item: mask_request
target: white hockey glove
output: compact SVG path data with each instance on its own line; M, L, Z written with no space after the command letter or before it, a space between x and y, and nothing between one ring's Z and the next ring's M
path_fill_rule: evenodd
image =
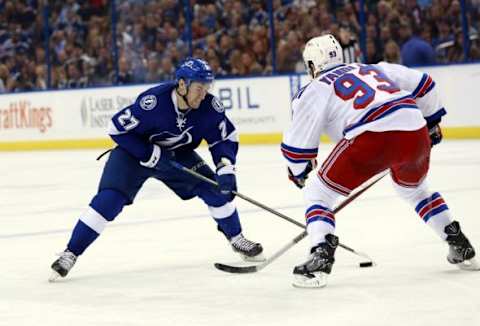
M148 168L160 169L169 165L171 161L175 159L175 153L172 151L165 149L161 149L159 145L154 144L153 146L153 150L151 156L148 161L141 161L140 164L141 165Z

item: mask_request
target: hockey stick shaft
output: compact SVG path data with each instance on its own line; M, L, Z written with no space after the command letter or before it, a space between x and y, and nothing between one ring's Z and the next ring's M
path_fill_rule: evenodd
M285 215L257 201L251 198L236 191L232 191L233 194L256 206L261 208L290 222L302 228L306 227L301 223L292 218ZM193 176L214 186L218 187L218 183L215 181L193 170L183 166L176 162L172 162L173 166Z
M250 273L254 273L259 271L269 265L274 261L281 256L292 247L297 243L307 236L307 232L304 231L293 239L272 255L260 264L248 266L235 266L227 265L220 263L215 263L214 266L218 269L230 273L243 273L241 274Z
M257 271L258 271L264 268L269 265L274 261L281 256L287 251L294 246L308 235L307 231L303 231L302 233L298 235L287 244L269 257L266 261L261 264L261 266L257 266Z
M302 233L298 235L288 243L281 248L262 263L257 265L251 266L247 266L239 267L216 263L215 266L216 268L226 272L233 273L253 273L261 270L270 264L307 236L307 231L303 231ZM338 213L342 209L350 203L357 198L368 189L381 180L388 172L381 175L369 183L353 194L345 200L335 208L334 213ZM364 253L359 252L345 245L339 244L342 248L355 254L363 257L369 260L370 263L373 263L372 259Z
M232 193L250 203L267 211L296 225L301 228L305 229L307 227L305 225L292 218L273 209L247 196L236 191L233 191ZM183 171L197 178L214 186L218 187L218 183L205 176L174 161L172 161L173 166L178 169ZM335 209L333 213L335 214L347 205L367 189L384 177L388 173L384 173L377 179L370 184L366 186L362 189L358 191L353 195L348 198L343 202ZM348 251L352 253L369 259L368 255L354 250L354 249L341 243L339 243L339 246Z

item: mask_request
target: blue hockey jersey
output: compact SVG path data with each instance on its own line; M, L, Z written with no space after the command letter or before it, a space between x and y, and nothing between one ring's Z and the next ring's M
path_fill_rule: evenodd
M109 135L119 145L140 161L146 161L151 157L154 143L165 149L176 151L192 151L199 146L202 140L207 141L215 166L219 163L222 158L227 158L235 165L238 148L238 137L234 126L225 114L223 106L219 100L208 93L197 109L180 110L176 104L175 83L165 83L149 89L139 95L134 104L126 107L112 117L109 130Z

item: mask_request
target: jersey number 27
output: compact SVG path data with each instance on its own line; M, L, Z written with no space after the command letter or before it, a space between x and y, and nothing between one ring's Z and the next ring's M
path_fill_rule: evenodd
M379 83L374 89L362 79L351 73L345 74L335 80L334 87L336 95L346 101L354 98L353 105L354 109L363 109L369 105L374 99L377 90L392 93L398 92L401 89L381 71L375 67L370 65L362 65L358 73L363 76L373 74L374 79Z

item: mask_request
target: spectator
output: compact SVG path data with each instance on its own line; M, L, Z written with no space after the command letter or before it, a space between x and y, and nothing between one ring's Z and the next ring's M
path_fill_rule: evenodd
M238 49L234 49L231 53L229 60L231 64L231 67L230 74L235 76L236 75L244 75L245 73L245 68L242 63L241 58L241 53Z
M119 70L117 82L118 85L126 85L134 82L133 74L131 68L131 66L128 60L123 56L121 56L118 64Z
M147 70L146 72L144 81L147 83L158 83L160 79L160 75L159 62L158 58L156 54L153 54L148 57L147 62Z
M77 62L71 62L67 64L66 71L67 82L66 83L66 88L83 88L87 86L88 86L88 80L86 76L82 76L81 72L80 74L79 63Z
M55 88L62 89L67 87L67 78L65 68L62 66L58 66L53 69L52 74L52 88Z
M455 32L455 36L454 41L452 46L447 48L447 56L448 62L463 62L467 60L465 57L464 48L463 43L464 45L463 35L462 31L459 27ZM472 60L476 60L480 59L480 52L478 48L475 43L470 43L469 52L469 58Z
M219 76L226 76L227 74L227 72L221 67L219 59L215 57L216 58L209 58L209 62L212 69L213 70L216 77Z
M377 48L376 44L372 39L368 39L366 45L366 52L365 63L372 64L378 63L378 62L382 61L382 57L379 50Z
M339 29L338 41L342 47L344 59L345 63L361 62L360 55L360 49L357 41L355 37L351 32L350 28L346 25L341 25Z
M391 40L389 40L385 45L384 56L383 61L385 61L391 63L396 63L401 64L401 60L400 49L398 45L395 41Z
M409 24L403 23L400 30L400 35L404 41L401 47L401 56L402 64L409 67L416 66L420 66L433 65L436 61L435 57L435 53L431 45L422 39L418 36L414 35L412 31L412 28Z
M2 64L0 64L0 94L8 92L9 90L7 87L9 76L9 71L6 65Z
M165 56L161 59L160 68L160 73L159 78L161 81L165 81L174 80L175 78L175 66L173 63L171 58L167 56Z
M35 81L34 85L35 89L40 90L47 90L46 73L45 65L41 64L38 65L36 65L35 70Z
M299 45L308 39L326 32L335 34L345 49L344 55L347 61L376 61L384 59L393 62L399 61L397 48L400 44L402 61L407 65L423 65L438 62L446 63L463 61L459 35L454 41L454 32L460 28L460 0L380 0L366 3L367 53L361 54L358 44L360 30L357 3L345 1L285 0L273 0L277 72L286 73L303 70ZM42 16L44 1L32 0L0 1L0 55L9 77L3 80L2 90L13 91L8 85L14 85L17 90L32 86L43 90L46 86L47 61L51 64L51 87L55 88L73 85L67 72L76 70L91 85L111 84L115 74L112 52L111 22L109 1L103 0L78 0L50 1L50 17L47 25ZM211 61L218 75L242 75L251 73L270 74L273 70L268 13L266 1L224 0L219 1L193 0L192 14L193 54ZM161 67L164 61L166 66L178 64L179 60L189 54L187 24L182 1L173 0L117 0L117 41L119 74L117 83L124 84L170 79L172 73ZM480 11L479 0L468 2L467 17L471 34L475 35L480 27L479 23ZM45 57L45 28L50 28L50 58ZM472 43L469 55L470 60L477 58L477 45ZM151 55L157 55L157 73L152 67ZM240 61L231 63L232 57ZM69 68L74 61L76 68Z
M229 60L231 53L232 52L234 48L232 38L227 34L223 34L220 39L220 42L218 52L219 57L221 66L225 71L230 71L231 69L231 65Z
M244 52L241 56L241 62L244 67L244 74L246 74L257 75L262 73L262 68L260 64L254 60L253 56L248 52Z

